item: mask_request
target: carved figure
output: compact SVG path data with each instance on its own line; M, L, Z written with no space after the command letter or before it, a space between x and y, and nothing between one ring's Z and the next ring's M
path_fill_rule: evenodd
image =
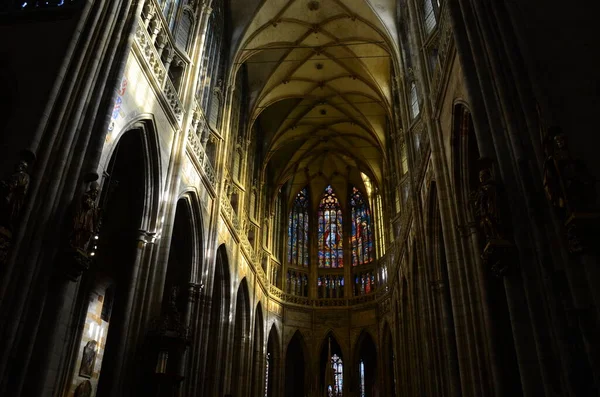
M0 210L0 225L12 229L19 217L21 209L23 205L30 181L30 178L27 172L28 164L25 160L21 160L17 165L14 173L8 178L1 182L2 200Z
M500 220L498 211L496 183L492 174L491 166L486 165L480 170L479 175L480 184L474 195L474 205L476 214L479 219L480 226L485 236L487 241L495 239L501 239L502 237L500 230Z
M97 182L92 182L89 188L82 197L73 220L73 231L71 239L71 244L73 248L83 251L86 251L89 242L91 238L98 230L100 218L100 212L97 204L97 200L99 193L99 186Z
M84 347L79 375L83 377L91 377L94 369L97 352L97 343L94 339L87 342L86 347Z
M582 162L571 157L569 150L567 137L563 134L559 132L555 132L555 134L550 136L550 141L546 150L547 158L544 165L544 189L548 198L553 206L560 210L566 210L570 213L589 210L594 206L596 202L594 180L588 173L586 167Z

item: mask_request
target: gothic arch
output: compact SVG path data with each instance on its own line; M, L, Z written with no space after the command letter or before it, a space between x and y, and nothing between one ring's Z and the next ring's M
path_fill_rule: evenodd
M377 348L374 339L369 331L363 329L356 342L354 350L354 358L351 372L353 376L351 380L352 381L353 389L360 393L363 392L365 397L373 397L377 395L378 385L377 379L379 375L377 359L378 357ZM361 389L364 385L364 390Z
M111 163L120 150L120 144L125 136L135 131L140 135L140 143L139 148L143 156L144 168L144 176L143 174L145 200L143 209L144 209L140 230L151 231L156 230L158 223L158 214L163 183L162 178L161 166L160 145L155 121L153 114L141 114L129 122L117 136L113 145L109 147L105 153L104 164L100 164L102 169L110 174Z
M249 350L250 328L250 301L247 278L241 280L236 296L236 302L234 316L235 316L233 334L231 368L231 385L230 390L233 395L238 396L242 396L244 391L248 389L248 362L251 355Z
M152 120L142 117L129 125L105 154L104 177L102 181L102 192L98 203L103 210L102 228L95 243L97 254L90 271L85 274L79 299L81 303L80 321L88 330L87 334L80 333L73 341L94 341L104 347L101 363L96 364L100 368L96 396L108 396L114 394L115 385L120 383L121 369L130 365L129 352L142 338L139 327L148 308L146 299L136 303L135 296L140 293L143 297L145 285L141 282L151 276L152 268L140 264L154 242L151 233L156 229L160 192L160 171L158 141ZM110 299L106 299L107 306L101 323L92 315L90 301L104 301L110 294ZM73 370L71 375L76 377L80 374ZM94 333L89 328L103 331Z
M269 365L269 369L268 374L264 377L267 384L266 389L267 393L266 397L274 397L280 394L283 382L281 380L281 371L282 367L281 362L281 343L279 333L274 323L270 330L267 342L267 358Z
M327 368L331 363L331 357L328 356L330 351L332 356L336 355L340 357L342 361L343 367L342 373L343 377L342 393L346 393L349 388L348 383L350 370L349 369L351 363L350 354L345 354L344 350L335 335L334 331L331 328L326 334L321 343L318 359L318 368L319 374L318 379L319 379L317 392L320 393L325 391L326 385L326 374Z
M264 339L264 330L265 326L263 316L262 304L259 302L256 307L254 319L253 350L252 354L253 362L252 366L251 391L252 395L258 396L264 393L265 358Z
M184 200L190 214L190 218L189 220L193 235L193 260L192 277L191 281L200 284L202 280L202 270L204 266L204 262L206 255L206 248L204 232L204 224L202 214L200 210L200 202L197 193L194 189L188 189L182 193L179 200Z
M381 352L382 362L383 395L388 396L396 396L397 390L396 383L397 385L396 368L397 352L396 347L389 323L385 320L382 332L380 354Z
M465 209L467 213L465 214L466 218L460 221L463 222L472 217L469 214L469 197L470 193L477 185L478 176L476 166L476 162L480 156L473 122L469 108L461 99L454 102L453 113L451 139L451 156L452 162L451 166L455 196L458 203L459 213L463 212L459 209Z
M206 365L204 372L204 385L205 391L204 395L222 395L224 392L224 384L226 365L227 360L222 357L226 357L227 347L227 337L229 328L231 279L226 246L222 243L217 250L215 262L212 292L210 295L210 315L209 324L208 347Z
M310 364L308 350L304 338L298 329L292 337L286 348L285 357L284 392L286 397L304 397L309 391L310 380L308 378Z

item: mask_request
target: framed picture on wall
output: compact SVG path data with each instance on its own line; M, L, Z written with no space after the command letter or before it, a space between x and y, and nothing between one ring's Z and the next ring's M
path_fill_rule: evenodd
M87 378L91 378L92 376L95 364L97 352L97 343L94 339L87 342L86 347L84 347L79 375L79 376Z

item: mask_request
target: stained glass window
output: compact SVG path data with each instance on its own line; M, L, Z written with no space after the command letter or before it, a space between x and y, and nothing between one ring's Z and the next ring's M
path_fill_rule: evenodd
M308 297L308 278L307 274L290 270L288 270L287 277L287 293L294 295Z
M375 274L372 272L361 273L356 275L354 280L355 284L355 289L354 291L356 296L365 295L370 293L374 291L377 286L375 278Z
M325 190L324 194L319 206L318 217L318 259L320 268L343 268L343 244L342 221L342 213L338 198L329 184Z
M360 376L360 387L359 396L361 397L365 397L365 368L364 361L360 360L359 368Z
M371 221L371 215L369 210L368 203L361 192L354 186L350 198L350 202L352 222L352 234L351 238L352 260L352 265L355 266L373 262L373 237Z
M264 397L266 397L268 396L269 386L269 377L270 363L271 357L270 353L267 353L266 358L265 378L265 382Z
M319 298L344 298L344 277L340 275L321 275L317 277L317 290Z
M337 354L333 354L331 358L331 363L333 370L334 379L334 383L333 387L330 386L328 391L330 396L338 397L342 397L343 385L343 363L341 358Z
M308 266L309 260L308 229L309 231L309 203L307 190L305 187L296 197L289 215L288 240L288 264L296 266Z

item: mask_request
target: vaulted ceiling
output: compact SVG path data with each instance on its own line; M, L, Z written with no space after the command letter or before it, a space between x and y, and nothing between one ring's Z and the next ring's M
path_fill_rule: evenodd
M234 57L235 65L247 65L251 125L259 122L264 153L263 169L271 185L278 187L288 184L292 196L306 185L310 185L314 196L318 196L329 183L344 189L349 183L362 186L361 172L380 185L386 171L388 135L392 111L391 77L397 52L394 0L373 1L359 0L265 0L248 20L248 25L240 36L238 50Z

